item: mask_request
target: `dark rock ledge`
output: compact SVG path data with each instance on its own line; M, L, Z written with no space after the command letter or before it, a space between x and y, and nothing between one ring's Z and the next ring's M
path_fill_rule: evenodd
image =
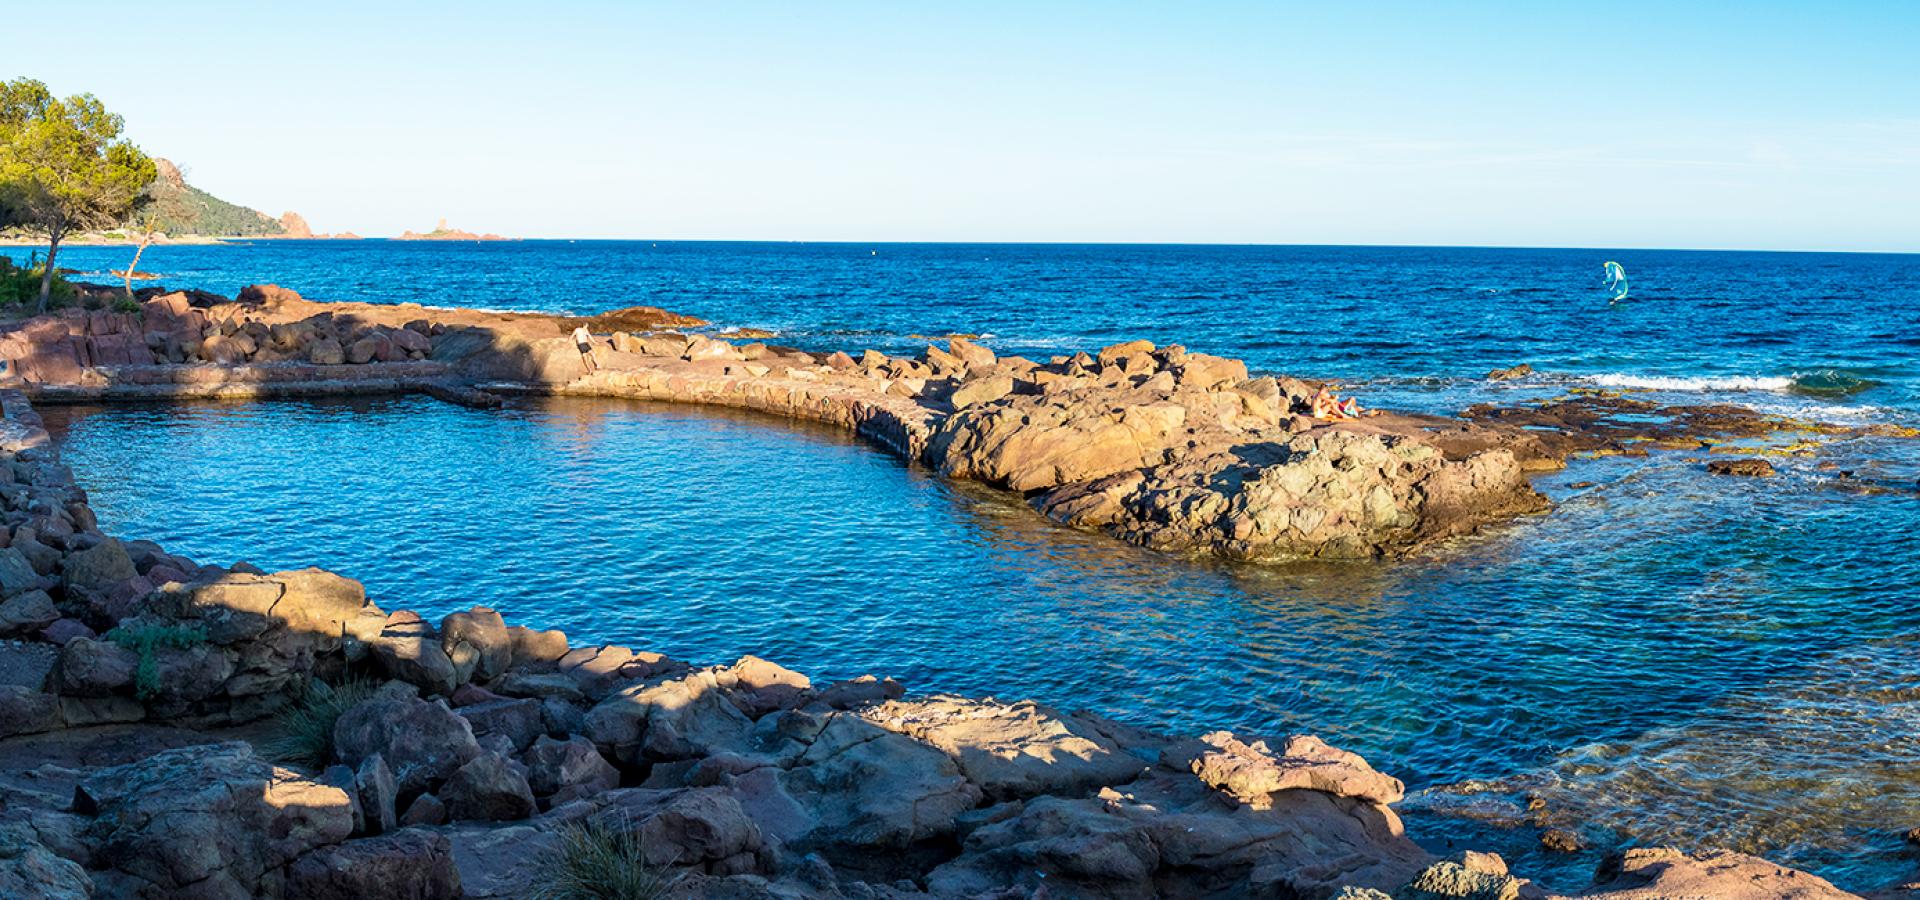
M892 680L864 678L825 685L755 656L707 667L621 646L573 647L563 634L510 624L484 606L431 621L371 604L358 583L318 569L273 573L198 564L150 543L105 537L22 394L0 390L0 630L0 863L0 897L385 898L522 897L547 884L544 866L583 822L635 838L639 857L666 879L665 896L749 898L1173 897L1398 898L1540 896L1490 853L1440 860L1407 839L1392 808L1403 787L1359 758L1306 735L1269 739L1223 732L1178 739L1039 704L941 695L911 697ZM1634 850L1609 862L1586 897L1849 897L1820 879L1737 854ZM331 698L338 718L303 732L289 715L323 708ZM304 745L274 743L305 732Z

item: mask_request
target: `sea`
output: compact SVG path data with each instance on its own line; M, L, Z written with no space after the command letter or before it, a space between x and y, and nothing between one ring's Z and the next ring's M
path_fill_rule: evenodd
M376 603L437 614L485 603L515 620L711 663L756 653L825 680L867 673L896 676L913 689L1030 698L1178 733L1317 734L1408 782L1408 831L1435 853L1492 848L1523 874L1563 891L1584 885L1604 851L1631 846L1732 847L1810 870L1853 890L1920 877L1901 835L1920 823L1920 439L1840 433L1771 457L1780 473L1769 480L1707 476L1701 452L1582 459L1537 481L1555 508L1398 562L1255 566L1155 553L1048 523L1012 494L942 479L828 429L747 413L604 400L524 401L492 413L408 397L42 409L106 528L211 562L326 567L364 581ZM1920 256L1609 249L559 241L436 243L367 240L151 247L141 261L164 285L232 294L248 283L275 283L316 299L586 313L644 304L704 318L712 334L748 333L802 348L908 352L957 333L1036 360L1138 337L1244 359L1254 370L1334 379L1366 405L1447 414L1481 402L1523 404L1598 388L1670 403L1725 403L1846 426L1920 426ZM130 248L67 247L60 262L94 273L125 267ZM1545 826L1577 833L1587 850L1557 854L1539 844ZM1616 303L1602 276L1607 261L1624 267L1631 290ZM1524 362L1534 375L1490 382L1487 372Z

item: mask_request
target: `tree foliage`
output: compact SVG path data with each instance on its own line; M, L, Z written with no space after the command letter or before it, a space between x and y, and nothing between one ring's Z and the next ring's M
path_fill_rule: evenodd
M49 247L40 303L44 310L60 241L74 231L111 228L124 222L146 198L146 189L156 178L156 164L121 134L125 122L90 94L57 99L42 82L24 78L0 83L0 210L0 217L48 237Z
M284 234L285 230L280 221L255 210L223 200L184 182L175 183L163 175L153 182L148 192L155 229L169 235L188 234L228 237L253 237Z

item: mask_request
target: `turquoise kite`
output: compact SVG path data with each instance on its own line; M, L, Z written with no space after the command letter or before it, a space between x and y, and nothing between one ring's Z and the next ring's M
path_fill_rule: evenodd
M1629 289L1626 275L1623 268L1618 262L1609 261L1604 264L1604 271L1606 279L1606 287L1613 292L1609 303L1616 303L1627 298Z

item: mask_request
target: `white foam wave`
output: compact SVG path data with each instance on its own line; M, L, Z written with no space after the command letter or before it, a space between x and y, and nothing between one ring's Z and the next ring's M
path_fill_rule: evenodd
M1650 376L1619 373L1609 373L1590 377L1586 380L1593 384L1604 387L1668 391L1703 392L1726 391L1785 391L1791 389L1795 381L1790 377L1688 377Z

